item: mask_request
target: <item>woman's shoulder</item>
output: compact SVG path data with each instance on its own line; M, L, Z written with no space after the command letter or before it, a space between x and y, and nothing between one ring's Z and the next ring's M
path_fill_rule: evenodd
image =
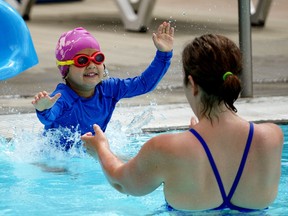
M284 141L284 137L282 129L276 124L272 123L261 123L257 124L254 124L255 131L254 133L254 137L257 143L263 147L265 146L270 147L277 147L277 146L282 148L283 143Z
M162 134L154 137L149 141L151 146L153 146L154 151L158 151L160 153L172 156L172 155L177 157L177 156L185 154L189 153L187 152L189 151L191 155L192 153L196 151L195 146L197 147L197 145L195 145L195 140L189 131L190 130L184 130L186 131L181 131L176 133L172 133Z

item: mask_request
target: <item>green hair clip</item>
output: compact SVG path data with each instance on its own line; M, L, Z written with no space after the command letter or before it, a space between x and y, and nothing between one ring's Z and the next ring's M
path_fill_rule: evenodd
M228 71L229 72L226 72L223 76L223 80L225 81L228 76L233 75L233 73Z

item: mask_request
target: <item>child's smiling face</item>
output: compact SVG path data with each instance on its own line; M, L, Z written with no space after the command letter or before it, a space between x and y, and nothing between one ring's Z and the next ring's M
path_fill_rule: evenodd
M67 74L66 81L69 86L76 92L80 95L83 96L78 92L82 92L88 95L92 96L94 93L95 86L101 82L103 78L104 74L104 67L103 63L99 64L94 63L96 62L90 61L90 63L86 66L82 67L78 67L74 65L70 65L69 69L69 73ZM90 56L99 50L88 48L87 49L83 49L79 51L76 55L83 54Z

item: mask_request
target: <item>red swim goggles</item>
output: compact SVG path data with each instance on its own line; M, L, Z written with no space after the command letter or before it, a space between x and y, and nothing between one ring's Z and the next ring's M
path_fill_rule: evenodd
M57 66L75 65L77 67L85 67L89 65L91 61L96 64L99 65L103 63L105 59L105 57L103 53L99 51L94 53L90 56L85 54L81 54L74 56L72 60L60 61L56 60Z

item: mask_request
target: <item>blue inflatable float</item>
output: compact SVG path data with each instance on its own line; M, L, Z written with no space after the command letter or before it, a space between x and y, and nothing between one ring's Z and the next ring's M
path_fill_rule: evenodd
M5 80L15 76L24 71L30 68L38 63L38 59L31 37L29 30L25 22L18 12L5 2L0 0L0 20L1 24L0 29L0 80Z

